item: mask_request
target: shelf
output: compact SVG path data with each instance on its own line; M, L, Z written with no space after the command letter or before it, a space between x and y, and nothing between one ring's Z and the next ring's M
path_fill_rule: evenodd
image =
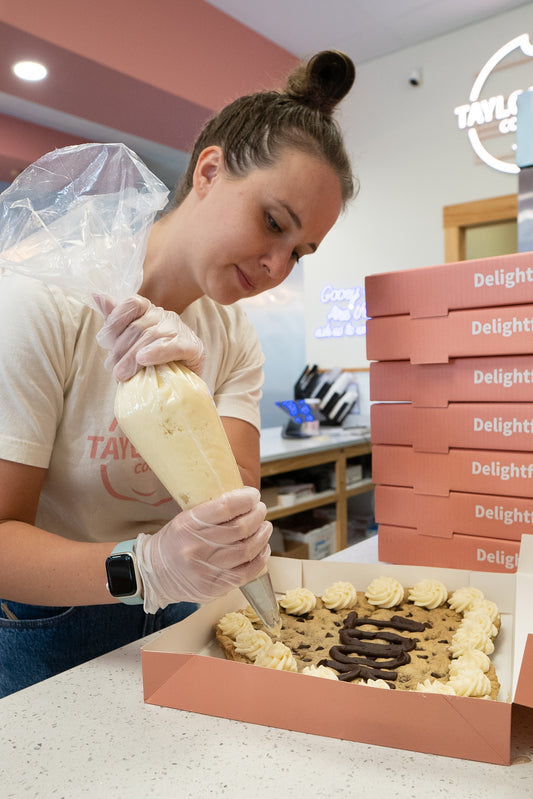
M308 494L305 498L290 505L279 505L267 507L267 519L272 520L280 518L307 510L336 502L337 498L337 491L330 490L312 494Z
M347 485L345 491L347 497L351 497L370 491L374 489L374 485L372 479L368 478L364 478L364 479L355 483Z
M267 508L267 519L274 520L330 504L335 504L337 537L337 550L343 550L347 545L347 502L348 498L371 491L374 487L371 479L365 479L346 485L346 472L348 460L356 459L371 453L372 447L370 441L346 431L331 431L312 439L282 439L281 428L269 428L261 433L261 477L266 478L314 466L330 464L335 473L335 488L310 495L288 506L276 505Z

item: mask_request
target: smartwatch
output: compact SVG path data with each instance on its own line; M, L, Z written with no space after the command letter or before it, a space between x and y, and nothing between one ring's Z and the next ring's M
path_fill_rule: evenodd
M126 604L131 605L143 604L142 591L142 582L138 571L135 553L135 540L122 541L114 548L111 554L106 560L107 588L111 595Z

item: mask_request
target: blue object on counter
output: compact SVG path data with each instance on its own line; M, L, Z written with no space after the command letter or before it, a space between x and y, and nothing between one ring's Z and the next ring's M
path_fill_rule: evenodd
M288 400L284 401L277 401L276 405L286 411L297 424L314 421L317 417L306 400Z
M315 436L320 434L320 427L318 401L313 399L309 400L299 399L301 400L294 400L276 401L276 405L286 412L290 417L287 421L282 431L282 437L290 438L295 437L308 437Z

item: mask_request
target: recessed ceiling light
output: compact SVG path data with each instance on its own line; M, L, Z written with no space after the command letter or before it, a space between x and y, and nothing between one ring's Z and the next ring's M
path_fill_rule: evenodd
M32 81L38 81L43 79L47 76L48 72L45 66L37 62L27 61L23 61L16 63L13 67L13 72L21 79Z

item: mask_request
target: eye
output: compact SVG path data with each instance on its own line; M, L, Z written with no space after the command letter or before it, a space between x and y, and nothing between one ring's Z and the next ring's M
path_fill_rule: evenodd
M281 233L282 231L281 227L270 213L266 213L265 217L267 226L270 230L276 233Z

